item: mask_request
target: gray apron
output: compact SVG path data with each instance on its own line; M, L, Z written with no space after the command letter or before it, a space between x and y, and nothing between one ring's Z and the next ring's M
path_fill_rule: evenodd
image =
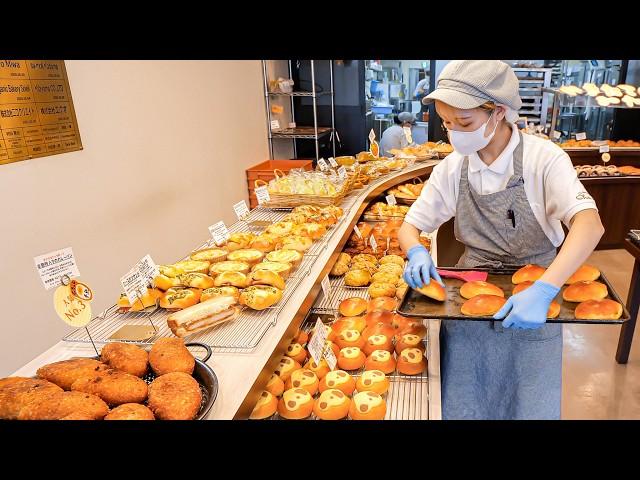
M479 321L443 320L441 331L442 411L443 419L559 419L561 402L562 340L562 325L545 323L542 328L530 330L503 328L500 321ZM463 160L454 230L457 239L465 245L465 251L456 266L465 268L521 266L530 263L547 266L555 259L556 249L545 234L534 215L526 196L523 177L523 141L520 133L520 141L513 154L514 172L505 190L486 195L477 194L468 183L468 156ZM508 214L509 209L515 214L515 228Z

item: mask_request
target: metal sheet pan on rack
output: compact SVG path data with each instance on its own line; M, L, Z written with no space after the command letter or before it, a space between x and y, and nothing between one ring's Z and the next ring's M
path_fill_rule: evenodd
M399 306L398 313L408 317L438 319L452 319L472 321L494 321L491 316L479 317L470 317L462 315L460 308L466 300L460 296L459 291L464 281L445 277L443 280L446 286L447 298L446 302L438 302L427 297L410 288L408 289ZM555 300L560 304L561 310L558 318L546 320L550 323L608 324L621 324L629 319L629 314L620 298L604 275L602 273L599 281L607 286L610 298L620 303L623 307L623 314L619 320L605 320L601 319L589 320L576 319L574 313L577 303L567 302L562 299L562 293L565 287L560 291ZM510 296L514 286L511 282L511 276L518 268L499 270L483 268L473 268L477 271L485 271L489 273L487 281L496 285L504 290L506 299ZM471 269L457 268L447 268L451 270L467 271Z

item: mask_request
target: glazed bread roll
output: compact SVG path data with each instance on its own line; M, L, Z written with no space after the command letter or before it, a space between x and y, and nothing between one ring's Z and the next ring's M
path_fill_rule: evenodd
M564 284L570 285L577 282L582 281L593 281L597 280L600 276L600 271L596 267L587 264L583 264Z
M157 288L161 290L165 291L171 288L179 286L180 284L178 277L171 277L161 274L154 278L153 284Z
M240 303L254 310L262 310L271 306L278 302L282 297L282 290L272 286L262 285L255 285L247 288L242 291L239 298Z
M361 261L369 263L373 263L375 265L379 264L377 259L374 255L368 254L356 254L356 255L352 257L352 262L356 262L356 263Z
M292 373L288 380L285 383L285 390L293 388L302 388L309 392L313 396L318 391L319 381L315 373L310 370L302 369L298 369Z
M570 302L584 302L590 300L601 300L608 296L608 290L605 284L595 281L579 281L567 286L563 292L563 300Z
M164 294L160 289L148 289L145 293L131 305L126 294L121 294L117 303L120 312L123 313L128 311L135 312L154 306L156 306L157 302Z
M371 354L377 350L384 350L389 352L393 352L393 347L392 338L385 335L380 334L376 334L369 337L366 342L364 346L363 351L366 355L371 356Z
M405 262L403 258L397 255L384 255L379 261L380 265L391 264L395 264L401 267L401 268L405 268L404 267Z
M396 332L396 331L392 325L387 323L381 322L377 322L370 326L366 327L362 333L362 335L366 341L371 337L375 335L383 335L387 337L392 338Z
M250 285L269 285L277 288L281 290L285 290L285 283L281 276L277 273L270 270L256 270L249 275L249 279Z
M263 391L250 416L250 419L255 420L264 419L270 417L276 413L278 404L278 399L274 395L268 391Z
M294 226L292 232L293 234L311 238L313 240L319 239L321 237L326 233L326 228L324 225L317 223L304 223Z
M206 274L211 266L210 262L206 261L198 261L188 260L175 263L174 265L178 270L182 270L182 273L201 273Z
M292 343L297 343L303 346L304 346L308 343L309 337L308 333L304 330L300 330L297 335L294 339Z
M343 263L349 265L351 262L351 257L349 254L342 252L338 255L337 263Z
M353 420L383 420L386 414L386 404L383 398L378 394L372 391L365 391L355 394L352 400L349 412L349 417Z
M399 372L406 375L417 375L423 372L426 368L427 363L423 354L423 351L417 348L407 348L400 353L397 364L398 373Z
M278 403L278 412L280 416L286 419L303 419L309 417L313 411L314 401L312 396L304 388L293 388L285 391Z
M396 343L404 334L410 334L419 336L421 339L425 339L427 335L427 328L424 324L416 320L408 322L405 326L398 328L397 333L395 336Z
M415 289L420 293L428 297L441 302L446 300L446 292L443 286L438 283L435 280L431 279L428 285Z
M397 300L392 297L386 297L384 296L375 298L369 301L367 307L367 312L382 311L395 311L397 304Z
M239 233L232 233L223 248L229 252L241 249L247 248L255 237L254 233L247 232L243 232Z
M388 391L390 384L389 380L384 373L378 370L368 370L363 372L356 382L356 388L358 392L362 392L371 391L382 395Z
M178 277L180 275L186 273L182 268L177 267L174 265L158 265L159 274L172 278Z
M279 236L284 236L290 234L292 230L296 224L294 222L286 221L280 221L282 222L277 222L269 226L265 230L265 232Z
M464 299L469 299L477 295L484 294L500 296L504 297L504 291L500 288L495 285L488 282L480 281L465 282L460 289L460 294Z
M513 274L512 279L512 284L517 284L521 283L525 281L531 281L533 282L537 280L543 275L546 270L545 268L538 265L529 264L521 268Z
M208 300L213 298L226 296L230 296L238 300L239 298L239 290L237 287L229 286L224 286L222 287L214 287L203 290L200 299L201 302L204 302Z
M340 390L336 389L330 389L323 391L314 404L313 411L316 417L322 420L339 420L347 417L351 403L350 398Z
M275 373L271 375L266 386L266 390L273 395L277 397L281 396L284 391L284 383L282 379Z
M393 356L389 351L383 350L374 350L371 354L365 361L365 370L377 370L381 371L386 374L392 373L396 368L396 362Z
M295 250L287 249L283 249L270 252L266 255L266 259L271 262L275 262L288 263L293 266L297 266L303 258L303 254Z
M506 301L504 297L493 295L478 295L468 300L462 305L461 310L462 314L466 316L491 316L499 311Z
M197 304L200 300L201 293L195 289L190 289L184 288L182 289L169 289L160 300L160 307L167 309L183 309Z
M530 287L535 282L529 281L525 281L514 286L512 293L512 295L514 295Z
M302 367L300 364L291 358L286 356L282 356L280 360L278 365L274 373L279 376L282 381L286 382L294 371L298 370Z
M337 360L338 365L342 370L346 370L350 371L359 369L363 367L365 363L366 358L363 352L357 347L348 347L340 350Z
M358 297L352 297L344 300L340 303L339 308L339 313L346 317L356 316L360 315L366 311L367 307L367 302L365 299Z
M282 279L286 280L291 272L291 264L287 263L279 262L264 261L257 264L252 267L252 272L260 270L267 270L272 271L278 274Z
M575 310L575 315L576 319L591 319L614 320L619 319L623 312L623 308L621 304L615 301L608 299L604 299L600 300L590 300L580 303Z
M392 326L394 315L391 311L385 310L375 310L375 311L367 313L364 319L367 327L371 327L379 322L381 322ZM378 297L381 298L387 298L385 297Z
M250 271L251 267L248 263L244 262L236 261L222 261L212 265L209 271L210 276L214 278L218 275L225 272L238 272L246 274Z
M250 280L246 274L241 272L228 271L218 274L213 282L216 287L231 286L239 288L245 288L250 284Z
M332 341L336 341L338 343L336 340L342 333L348 330L354 330L361 333L365 330L366 324L364 318L360 316L358 317L342 317L332 324L330 331L327 338Z
M313 241L308 237L297 235L292 235L284 238L279 242L279 246L283 249L291 250L295 250L299 252L304 252L310 249L312 245Z
M298 343L291 343L287 348L285 355L289 357L302 364L306 360L307 356L307 351Z
M190 254L190 259L196 261L206 261L211 263L215 263L226 260L228 254L227 250L220 248L209 248L195 251Z
M371 298L384 297L393 297L396 293L396 289L395 284L389 283L380 282L376 282L369 285L368 292Z
M231 296L223 296L213 298L184 309L171 315L167 319L167 325L171 329L172 333L178 337L184 337L191 334L211 328L216 325L235 319L238 315L240 310L237 306L237 299Z
M214 279L207 275L202 273L189 273L178 276L178 279L180 284L185 287L204 289L210 288L214 286Z
M355 287L361 287L369 285L371 278L371 274L367 270L359 269L355 269L346 273L344 279L345 285Z
M361 260L357 261L353 261L350 266L351 271L359 270L363 270L367 271L371 275L377 273L378 267L374 264L370 262L366 262Z
M252 266L258 263L263 259L265 254L261 251L256 249L240 249L229 253L227 257L227 261L235 261L244 262Z
M264 233L252 239L249 244L249 248L252 249L258 250L264 253L267 253L275 250L278 242L278 237L274 235Z
M355 380L346 372L342 370L335 370L327 373L319 382L319 391L322 392L332 389L337 389L346 395L351 396L356 386Z

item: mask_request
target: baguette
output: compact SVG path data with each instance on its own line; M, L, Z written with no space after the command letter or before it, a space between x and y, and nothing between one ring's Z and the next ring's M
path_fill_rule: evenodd
M183 337L204 330L208 329L218 324L234 319L239 314L240 308L237 304L237 300L231 296L222 296L213 298L184 309L169 316L167 320L167 323L173 334L179 337Z

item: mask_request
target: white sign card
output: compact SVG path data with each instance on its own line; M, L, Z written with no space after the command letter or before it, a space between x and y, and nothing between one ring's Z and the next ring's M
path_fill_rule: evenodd
M370 142L371 142L372 144L376 137L375 134L373 127L370 132L368 137Z
M209 226L209 230L216 244L219 245L224 244L230 236L230 234L226 226L222 220L213 225Z
M334 158L332 157L330 157L329 160L330 165L334 168L338 168L338 164Z
M325 171L329 169L329 168L326 162L322 157L321 159L319 159L317 163L321 170L321 171Z
M580 132L576 134L576 140L580 141L582 140L586 140L586 133L584 132Z
M135 267L130 270L123 276L120 279L121 284L126 295L131 305L132 305L147 292L147 285L148 283L145 277L141 275L141 274L137 264Z
M34 257L35 264L46 291L61 285L61 278L66 275L71 278L81 276L73 253L72 247L68 247L63 249L55 251Z
M369 242L374 252L377 252L377 248L378 246L375 238L373 234L372 234L369 239L370 242Z
M270 196L266 186L263 186L255 188L255 192L257 200L260 205L266 202L270 202Z
M610 146L607 144L603 145L600 145L599 149L599 153L605 153L610 151Z
M309 352L318 366L320 364L323 354L323 352L327 337L327 331L323 323L319 317L318 318L315 327L315 332L308 346Z
M329 277L328 275L322 280L321 285L324 295L325 298L329 298L331 289L330 284Z
M274 130L278 130L280 129L280 125L278 120L273 120L269 123L271 123L271 129Z
M412 130L408 127L403 127L403 131L406 139L409 144L412 144L413 142L411 131Z
M242 220L248 216L250 212L246 203L244 200L241 201L233 205L233 208L236 215L239 220Z
M359 225L355 225L354 227L354 231L358 237L362 239L362 235L360 230L358 226Z
M140 260L136 266L138 269L143 279L146 281L147 285L151 284L154 278L159 275L159 270L157 266L149 254L148 254Z
M388 205L390 206L394 206L398 204L397 203L395 196L392 194L390 194L385 197Z
M338 174L339 178L343 180L346 178L346 170L344 166L342 166L337 169Z

